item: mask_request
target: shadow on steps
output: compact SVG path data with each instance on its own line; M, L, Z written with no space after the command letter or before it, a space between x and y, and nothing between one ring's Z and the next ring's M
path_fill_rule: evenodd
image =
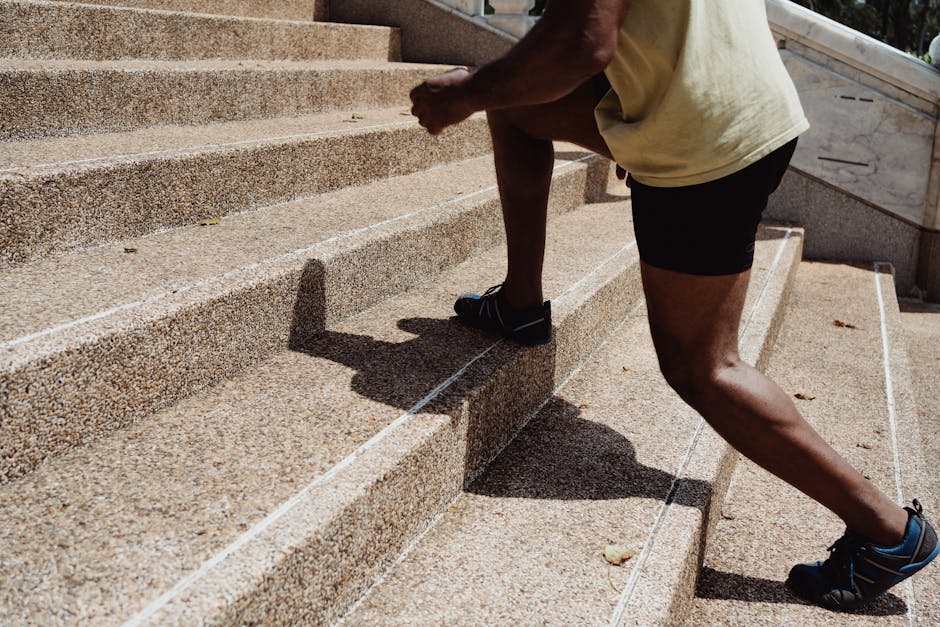
M638 498L665 500L670 493L676 475L638 463L633 443L618 432L605 425L582 418L579 407L554 396L540 413L489 468L485 474L467 490L473 493L500 498L522 498L564 500L600 500ZM701 491L710 489L706 482L695 480L683 480L693 488L680 491L680 499L696 496L691 502L675 501L681 505L699 507Z
M671 497L675 475L637 462L634 445L622 435L608 426L582 418L580 408L554 395L554 344L526 350L504 342L496 348L517 354L519 362L494 377L518 377L525 382L517 385L505 382L496 389L475 393L490 382L490 367L465 375L472 385L456 384L455 396L470 398L465 435L469 444L464 477L471 480L512 437L530 407L537 406L542 399L550 397L544 408L492 463L481 477L466 488L470 492L494 497L566 500L601 500L635 498L664 500ZM408 411L432 389L482 351L493 340L452 320L410 318L399 320L396 326L416 337L395 343L368 336L327 330L309 341L292 345L293 350L340 363L355 370L350 388L362 397ZM685 480L686 488L680 492L679 505L698 506L711 487L704 481ZM456 425L467 406L459 399L442 399L426 409L453 416ZM502 358L496 361L507 364L510 359Z
M810 605L795 595L786 587L784 582L720 571L706 566L702 568L698 581L696 592L697 598L764 603L780 603L800 605ZM844 613L869 616L888 616L905 615L908 610L906 603L893 593L887 593L861 609ZM834 618L839 614L833 613Z

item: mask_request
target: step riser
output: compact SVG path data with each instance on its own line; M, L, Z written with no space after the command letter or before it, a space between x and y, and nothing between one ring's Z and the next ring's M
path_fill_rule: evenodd
M230 557L184 594L189 603L175 599L151 616L148 624L200 621L221 625L269 620L286 624L328 624L340 617L475 474L502 449L508 440L569 373L554 355L562 353L578 357L567 366L572 368L603 340L605 332L626 314L641 292L635 249L629 249L608 266L595 283L555 302L561 315L554 345L527 350L502 342L468 368L454 385L385 439L361 454L355 471L343 473L307 494L301 503L237 554ZM595 322L603 323L587 343L581 341L583 328ZM313 534L311 521L316 521L320 530Z
M7 218L0 225L0 243L4 252L0 264L10 265L110 241L138 237L162 228L194 224L203 219L269 205L289 198L328 191L423 169L441 163L482 155L491 150L484 118L473 118L437 140L414 125L370 130L352 135L332 135L191 154L149 157L113 165L64 167L41 173L0 177L0 209Z
M380 240L361 245L354 240L342 245L343 249L325 259L320 272L307 272L305 284L321 282L323 286L318 292L331 295L331 301L325 313L325 326L330 325L419 283L422 277L432 276L484 250L503 238L504 232L499 199L493 191L472 213L455 209L452 213L453 219L442 221L435 217L429 217L429 221L398 235L394 241ZM609 163L603 159L592 158L582 165L570 166L558 172L553 179L549 218L577 208L581 203L594 201L603 190L610 171ZM302 342L308 334L319 332L320 324L305 332L301 316L295 316L293 342ZM429 242L447 242L447 246L427 250ZM381 264L372 263L373 259L383 259Z
M629 624L638 617L643 624L684 625L690 610L698 573L702 563L708 538L716 524L738 456L737 452L703 422L701 434L691 448L671 505L666 508L660 525L645 561L646 566L622 612L620 624ZM764 370L780 326L802 253L802 232L793 232L781 250L779 261L771 270L763 289L748 300L762 294L761 299L745 305L745 312L750 312L749 317L742 322L742 336L739 343L742 359Z
M122 131L157 125L184 125L344 110L407 106L409 90L439 69L253 70L247 60L244 68L237 71L137 71L99 70L49 71L7 70L0 73L0 94L5 94L3 123L0 127L0 141L30 139L71 134Z
M321 23L271 22L237 19L220 19L197 15L148 12L112 8L16 1L0 3L0 57L79 59L100 60L135 58L142 59L264 59L268 60L353 59L400 60L400 35L397 29Z
M44 459L119 428L202 387L230 377L261 358L310 338L330 323L338 321L466 259L498 241L502 231L496 191L463 204L461 209L416 218L392 231L388 229L321 246L259 268L252 268L151 303L6 350L11 364L0 377L0 389L8 400L3 406L0 482L25 474ZM594 158L591 168L582 164L560 170L552 198L553 213L574 209L584 201L589 185L608 174L608 162ZM439 246L440 237L453 236L458 245Z
M325 20L328 16L329 0L266 0L262 2L255 0L83 0L83 4L109 5L125 7L156 9L223 15L281 19L308 20Z

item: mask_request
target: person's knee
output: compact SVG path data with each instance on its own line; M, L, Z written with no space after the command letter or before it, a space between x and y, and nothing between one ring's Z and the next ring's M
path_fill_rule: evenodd
M491 130L498 131L505 129L509 129L516 128L517 124L514 109L510 108L493 109L486 111L487 120Z
M690 350L688 351L676 351L669 354L658 353L660 370L666 381L673 390L690 405L695 408L700 407L706 398L723 388L731 378L735 368L740 364L737 354L729 353L717 356L707 355L704 351Z

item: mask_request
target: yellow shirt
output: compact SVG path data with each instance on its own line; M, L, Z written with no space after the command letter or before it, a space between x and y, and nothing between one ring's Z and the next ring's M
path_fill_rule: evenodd
M616 55L605 72L613 88L596 108L597 125L616 159L639 183L660 187L694 185L727 176L759 160L809 128L793 84L783 64L768 25L764 0L634 0L620 29Z

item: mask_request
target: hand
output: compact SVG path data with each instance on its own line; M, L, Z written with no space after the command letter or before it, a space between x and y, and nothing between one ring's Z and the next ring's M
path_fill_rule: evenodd
M470 79L471 73L465 68L456 68L445 73L428 79L413 89L410 94L413 105L411 113L417 117L421 126L425 128L433 135L437 135L446 128L467 118L475 111L467 101L463 88Z

